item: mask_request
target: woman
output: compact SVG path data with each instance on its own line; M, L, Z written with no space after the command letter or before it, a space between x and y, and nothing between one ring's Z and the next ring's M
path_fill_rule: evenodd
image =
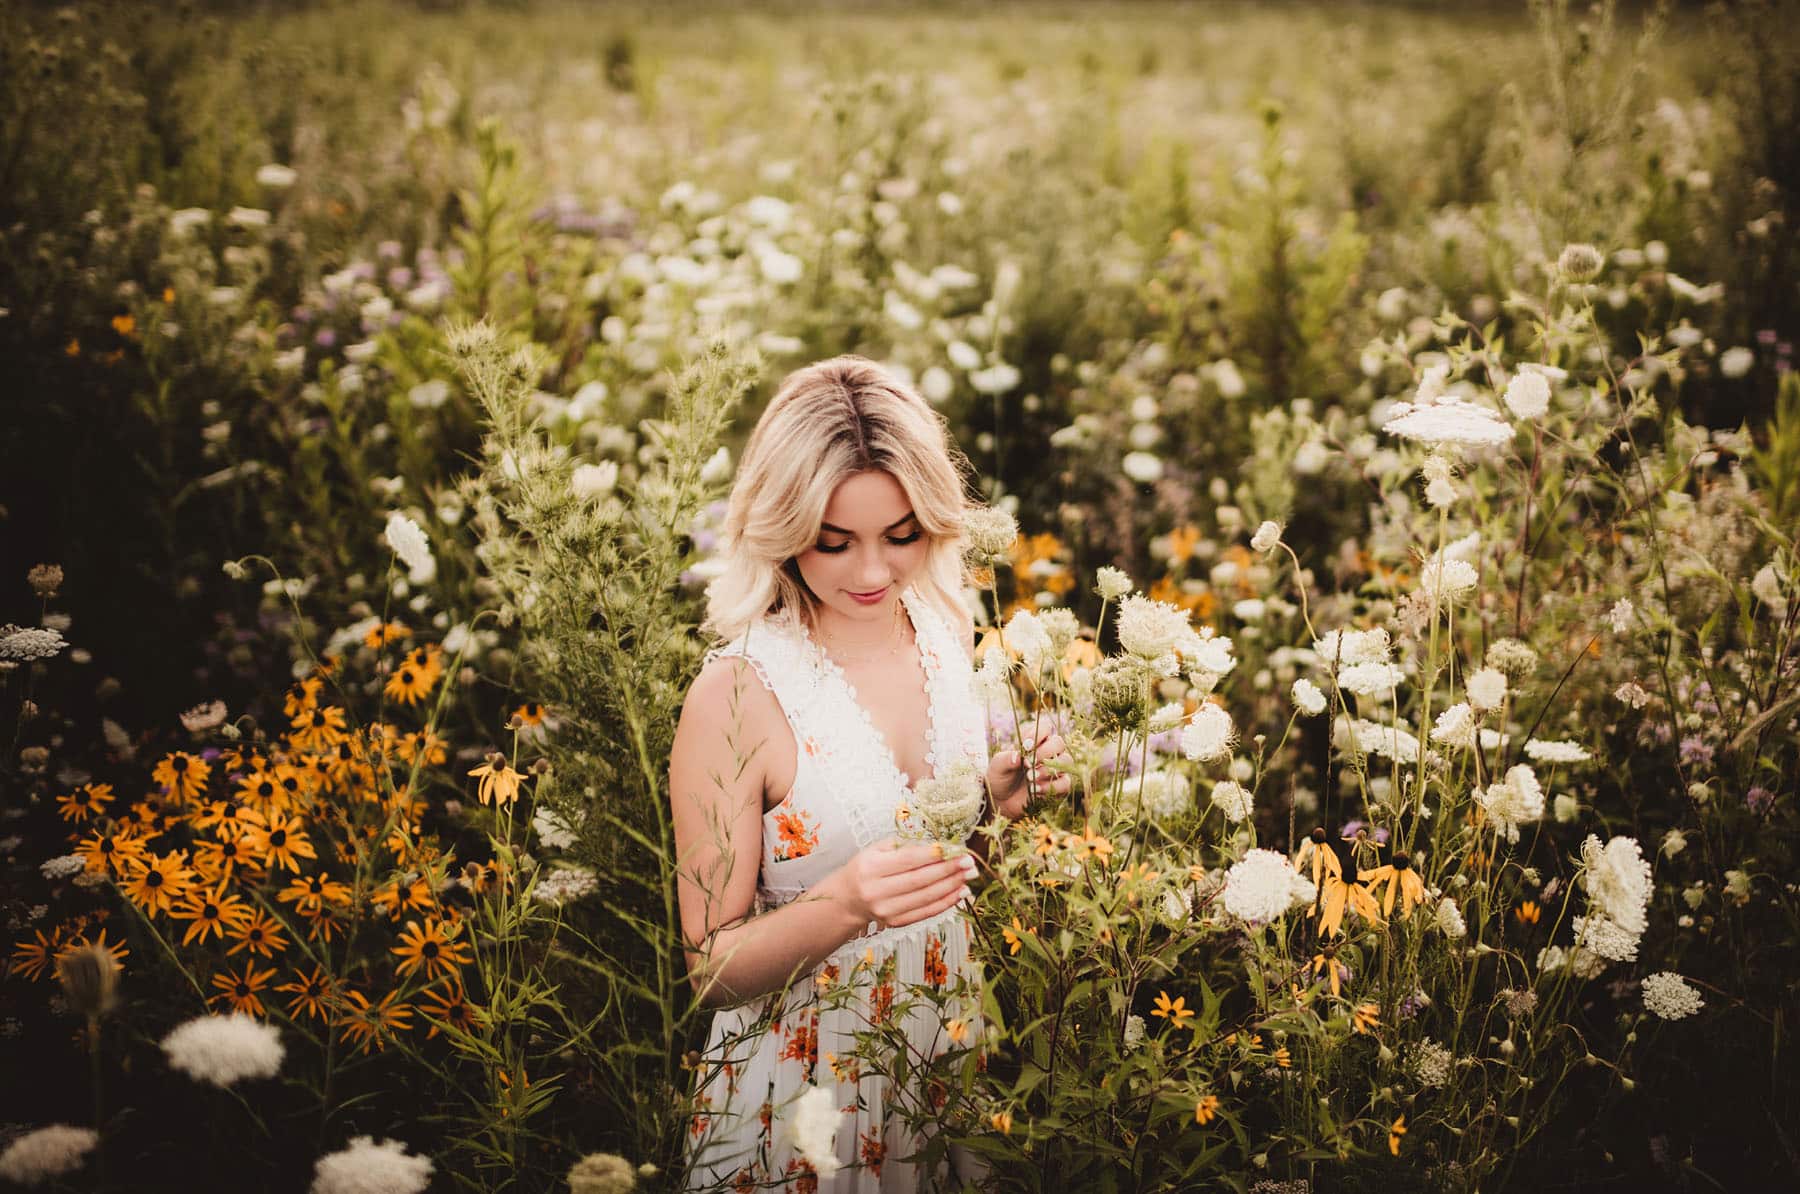
M962 599L963 473L940 418L915 392L870 360L847 355L803 368L786 379L752 433L731 495L723 540L726 566L709 588L706 628L720 640L686 697L672 752L669 777L680 872L679 901L691 979L703 1005L718 1008L696 1076L698 1111L691 1124L689 1188L783 1186L834 1191L918 1190L936 1178L904 1160L922 1145L899 1115L920 1093L895 1090L851 1061L857 1030L900 1016L908 1050L928 1057L979 1039L978 980L960 910L976 867L968 854L894 838L912 784L963 758L984 771L990 808L1017 817L1031 794L1068 790L1044 765L1067 755L1060 737L1045 731L1022 760L1017 750L987 758L984 712L971 691L973 625ZM815 1085L829 1089L837 1107L836 1161L813 1168L794 1148L791 1111L797 1095ZM957 993L953 1015L904 993L925 988Z

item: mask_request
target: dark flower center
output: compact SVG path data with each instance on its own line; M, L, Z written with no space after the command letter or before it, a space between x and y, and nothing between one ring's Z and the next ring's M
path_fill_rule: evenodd
M314 711L312 724L316 727L324 725L326 720L325 715L322 711Z
M235 984L234 993L240 998L247 998L253 993L247 982L240 980Z
M411 668L402 668L400 674L400 683L404 686L410 687L414 682L414 674Z
M274 794L274 785L267 780L263 780L258 784L257 791L259 796L267 798Z
M203 905L202 914L202 919L213 919L218 917L219 911L216 905L209 902Z
M1396 853L1393 858L1393 865L1396 870L1405 870L1410 868L1410 856L1404 853Z
M421 955L428 959L436 959L439 954L439 949L436 942L428 941L421 947Z
M175 757L171 762L171 769L178 774L185 771L188 761L185 757Z
M286 835L285 830L277 829L270 832L269 837L269 842L272 847L276 848L280 848L284 846L286 841Z
M144 881L145 887L157 887L162 884L163 878L158 870L149 870L146 874Z

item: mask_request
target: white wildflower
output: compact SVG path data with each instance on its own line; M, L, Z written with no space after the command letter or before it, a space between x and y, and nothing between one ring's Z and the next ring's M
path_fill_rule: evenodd
M266 210L236 205L226 216L226 222L229 226L244 228L264 228L270 223L271 214Z
M1464 560L1443 558L1434 554L1422 565L1419 578L1419 590L1431 596L1433 607L1453 605L1474 590L1478 583L1479 575L1474 567Z
M841 1165L835 1149L835 1137L843 1116L835 1093L831 1088L815 1085L810 1087L795 1100L789 1120L794 1149L819 1178L828 1178L836 1174Z
M53 881L62 880L83 872L86 868L86 859L81 854L69 854L48 859L40 864L40 872L47 879Z
M1647 908L1651 893L1651 866L1643 859L1641 848L1635 839L1617 835L1603 845L1597 836L1589 835L1582 847L1583 872L1582 881L1592 903L1597 909L1635 935L1641 935L1647 925Z
M1382 430L1401 437L1430 445L1454 444L1475 447L1503 444L1513 439L1513 429L1494 412L1466 402L1446 400L1428 404L1395 403L1389 417L1382 426Z
M411 572L424 572L435 569L427 538L424 532L415 521L397 512L390 513L384 531L385 538L389 546Z
M599 886L598 876L589 868L570 866L554 868L538 879L532 891L532 897L542 903L558 906L582 899L598 890Z
M1383 700L1389 699L1404 678L1404 673L1398 665L1385 662L1357 663L1343 668L1338 675L1338 687L1355 695Z
M1177 649L1192 632L1187 612L1171 604L1134 595L1126 597L1120 604L1116 626L1120 644L1127 652L1145 659L1156 659Z
M1764 565L1753 577L1750 586L1752 594L1779 618L1785 616L1787 604L1780 577L1772 563Z
M1467 932L1465 920L1456 902L1447 896L1438 901L1434 920L1437 928L1453 941L1463 938Z
M1178 648L1193 670L1205 673L1215 678L1228 674L1236 667L1236 661L1232 654L1234 641L1229 637L1213 633L1211 627L1204 627L1201 632L1188 631L1179 643Z
M1225 759L1230 753L1236 741L1236 731L1229 714L1222 706L1210 701L1203 701L1182 730L1180 744L1183 755L1190 760L1204 762L1215 762Z
M1575 742L1564 740L1542 740L1533 738L1524 745L1524 753L1536 762L1548 764L1573 764L1587 761L1592 757L1587 750Z
M1578 947L1598 958L1609 961L1628 962L1636 960L1640 934L1632 932L1601 912L1593 911L1589 915L1572 917L1571 921Z
M995 507L977 506L964 511L962 519L963 537L971 554L983 563L1006 558L1018 537L1018 525L1014 516L1006 511Z
M1293 905L1310 903L1317 895L1314 883L1294 870L1284 853L1253 847L1227 873L1222 900L1226 910L1243 920L1254 922L1269 922L1282 915Z
M47 1179L60 1177L78 1168L99 1142L99 1135L94 1129L64 1125L53 1125L29 1132L14 1139L0 1154L0 1177L19 1185L36 1185Z
M1265 520L1259 526L1251 541L1251 548L1258 553L1270 553L1281 543L1282 526L1275 521Z
M1334 738L1340 749L1350 753L1379 755L1404 764L1416 763L1419 758L1419 740L1406 730L1360 718L1340 718L1334 723Z
M974 671L973 685L978 701L983 703L1002 702L1008 700L1010 661L1003 650L991 649L983 655L981 666Z
M1003 636L1007 648L1021 656L1028 671L1034 674L1053 658L1053 644L1049 633L1036 615L1026 609L1015 612L1004 627Z
M293 186L298 178L298 173L290 167L276 163L268 163L256 170L255 179L259 185L272 190L285 190Z
M1160 769L1155 769L1141 775L1127 778L1121 786L1121 807L1128 811L1134 809L1141 798L1143 810L1154 820L1163 820L1187 811L1192 805L1192 786L1187 776L1179 772Z
M1131 1014L1126 1021L1122 1036L1122 1043L1126 1049L1133 1049L1143 1042L1146 1034L1146 1023L1141 1015Z
M594 1153L583 1157L572 1166L566 1177L572 1194L627 1194L637 1188L638 1169L622 1156L610 1153Z
M1734 346L1721 353L1718 360L1719 370L1724 377L1734 379L1741 378L1748 374L1755 362L1755 354L1751 349L1741 346Z
M0 628L0 660L27 662L54 657L69 645L58 630L32 627L24 628L9 624Z
M1247 819L1254 810L1252 791L1230 779L1219 781L1214 787L1211 794L1211 803L1219 809L1227 821L1234 823Z
M533 812L532 827L544 849L565 850L574 845L578 839L579 820L573 822L563 814L541 805Z
M608 460L595 464L583 464L576 467L571 474L571 489L576 496L583 499L602 497L610 493L617 484L620 470L616 462Z
M311 1194L420 1194L428 1185L434 1165L428 1157L407 1155L403 1142L386 1139L378 1143L369 1135L351 1139L345 1149L322 1157L316 1162Z
M162 1039L161 1046L172 1067L196 1079L224 1088L246 1078L265 1079L278 1074L286 1052L276 1028L240 1011L227 1015L203 1015L184 1022Z
M1535 371L1522 371L1512 378L1503 394L1503 402L1516 418L1523 420L1535 420L1541 418L1548 409L1551 393L1549 382L1543 375Z
M1680 828L1672 828L1665 833L1659 851L1665 856L1672 858L1682 852L1687 846L1686 836Z
M971 386L979 393L990 396L1004 394L1015 388L1021 379L1021 373L1017 368L1004 362L1000 362L985 369L974 371L968 375Z
M1439 714L1430 735L1432 741L1453 747L1472 748L1476 745L1477 720L1467 702L1459 702Z
M1495 668L1483 668L1468 676L1465 686L1465 691L1472 708L1479 711L1498 709L1504 702L1508 688L1506 676Z
M214 700L189 708L180 715L180 719L185 729L192 733L198 733L217 727L223 723L227 715L227 707L223 701Z
M1491 784L1475 797L1495 825L1496 832L1511 842L1518 842L1520 826L1537 822L1542 818L1545 807L1545 798L1540 784L1530 765L1518 764L1510 768L1502 780Z
M1132 480L1140 484L1151 484L1161 479L1164 472L1164 466L1161 458L1151 452L1139 450L1128 453L1121 459L1121 470Z
M1380 628L1363 631L1348 629L1330 631L1312 643L1313 651L1327 667L1342 667L1365 663L1385 663L1388 659L1391 641L1387 631Z
M1115 600L1131 592L1134 586L1128 574L1116 567L1104 566L1096 571L1096 589L1104 600Z
M1444 1085L1448 1082L1454 1057L1448 1049L1426 1037L1411 1048L1407 1053L1406 1068L1423 1087L1435 1087Z
M1325 711L1327 699L1322 691L1309 679L1302 677L1295 680L1291 688L1291 698L1297 709L1306 716L1315 716Z
M1630 631L1635 614L1635 606L1629 598L1620 598L1611 608L1608 614L1608 620L1610 627L1615 634L1623 635Z
M1573 796L1563 793L1555 796L1553 803L1553 813L1555 820L1559 823L1566 824L1574 822L1579 814L1579 804Z
M1665 1020L1679 1020L1697 1013L1704 1005L1703 997L1681 976L1673 972L1665 971L1647 976L1641 984L1645 1009Z
M1178 728L1186 718L1185 706L1178 702L1171 702L1160 706L1150 715L1148 722L1148 731L1153 734L1164 733Z

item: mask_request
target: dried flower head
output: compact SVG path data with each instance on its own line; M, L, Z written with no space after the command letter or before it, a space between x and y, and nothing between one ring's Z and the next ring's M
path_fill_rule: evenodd
M1605 257L1596 247L1590 244L1577 242L1566 245L1559 256L1556 269L1565 280L1575 283L1585 283L1597 278L1605 264Z
M966 511L963 518L963 533L969 554L980 564L989 564L1007 559L1018 536L1018 525L1014 516L1003 510L991 507L978 507Z
M27 574L28 584L40 598L48 599L56 596L65 579L63 569L57 564L39 564L32 567Z

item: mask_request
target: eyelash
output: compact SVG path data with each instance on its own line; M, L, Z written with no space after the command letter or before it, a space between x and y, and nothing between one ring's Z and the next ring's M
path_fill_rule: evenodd
M889 544L895 546L905 546L916 542L921 536L922 532L916 531L903 538L888 538ZM835 546L827 546L819 543L814 547L819 552L827 554L837 554L847 550L848 543Z

